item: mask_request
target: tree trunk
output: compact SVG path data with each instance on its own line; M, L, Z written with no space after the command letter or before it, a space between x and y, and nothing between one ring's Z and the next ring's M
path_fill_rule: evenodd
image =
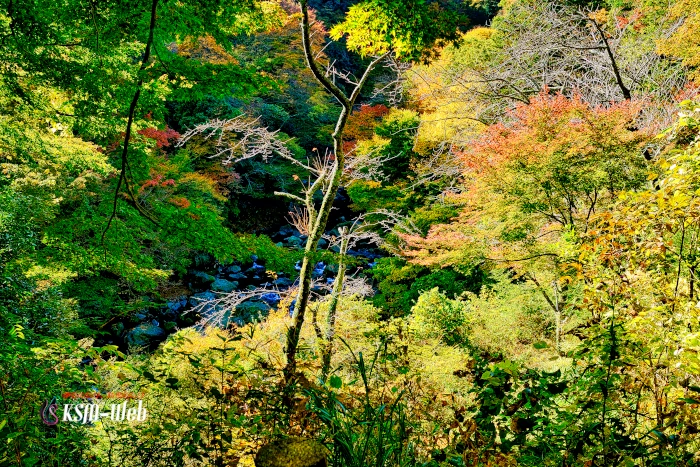
M349 238L345 237L341 240L340 253L340 260L328 310L326 334L323 344L322 359L322 381L326 380L330 371L331 359L333 347L333 340L334 336L338 302L343 289L346 267L345 257L348 248Z

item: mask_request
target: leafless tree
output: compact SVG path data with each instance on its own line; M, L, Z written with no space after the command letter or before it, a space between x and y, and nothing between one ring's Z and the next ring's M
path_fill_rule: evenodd
M372 95L372 98L382 98L386 99L390 106L395 107L403 102L406 92L406 88L407 78L406 73L411 67L410 63L399 61L391 56L387 56L385 60L385 73L379 78Z
M679 24L669 21L662 21L656 38L649 34L637 34L635 28L640 26L638 17L617 18L605 17L591 10L571 7L550 0L543 2L528 2L511 6L507 15L500 16L496 33L505 45L493 52L493 56L484 63L464 70L444 69L438 74L443 82L436 91L444 94L439 97L460 101L481 103L475 119L487 123L507 118L507 111L519 103L528 103L530 98L545 89L569 95L578 94L589 104L606 106L613 102L634 98L648 101L643 118L650 121L670 115L666 108L674 95L685 85L684 75L671 63L659 56L655 50L656 40L671 33ZM425 73L419 78L431 80ZM421 73L412 69L411 73Z
M461 179L464 169L461 159L454 154L453 144L446 141L434 147L430 156L420 161L413 169L417 176L412 185L413 188L438 180L446 182L452 181L456 182Z
M345 154L343 148L343 132L356 101L372 70L385 58L386 54L373 59L359 78L340 72L331 64L322 65L320 61L321 51L314 49L310 32L311 28L307 0L300 0L303 51L309 68L316 79L340 104L341 110L332 135L333 143L332 152L317 156L307 163L297 160L276 133L260 127L256 121L241 117L230 120L218 120L201 125L185 133L179 143L183 144L195 135L202 135L207 138L216 138L218 151L210 157L225 157L224 162L230 164L238 161L259 157L266 160L275 155L301 167L310 174L306 184L301 183L300 193L280 192L274 193L287 198L303 207L308 215L308 235L302 261L296 303L293 316L293 322L289 329L285 351L286 361L284 372L286 381L291 381L296 376L296 354L302 327L310 299L317 246L325 230L330 212L345 169ZM336 84L336 80L342 80L349 84L350 92L346 93ZM322 195L320 206L316 206L314 197L319 191Z

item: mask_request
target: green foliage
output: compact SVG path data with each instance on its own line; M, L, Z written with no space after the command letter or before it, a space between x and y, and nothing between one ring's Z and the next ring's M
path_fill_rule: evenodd
M92 348L88 350L84 342L82 347L74 340L44 338L7 317L0 315L0 367L4 370L0 376L0 436L3 441L0 447L0 463L4 465L29 466L40 465L81 465L90 449L90 430L81 424L59 424L52 426L43 425L40 413L43 406L66 391L78 391L85 390L95 383L97 378L90 365L81 367L77 365L85 355L98 360L101 353L114 354L115 348ZM62 413L60 407L56 414Z
M407 177L409 165L413 157L413 150L414 140L420 120L418 116L415 112L407 110L399 110L393 109L388 115L384 117L381 123L375 127L375 133L378 137L387 139L389 143L382 147L380 152L375 156L392 158L391 160L381 168L383 174L388 182Z
M311 410L324 425L322 435L328 438L332 449L331 465L347 467L360 467L364 466L383 467L395 466L400 467L415 465L416 461L410 432L411 426L405 412L405 405L402 399L404 393L393 386L388 402L377 404L370 399L371 385L370 380L375 376L378 350L371 362L366 362L362 353L358 352L354 363L365 393L364 397L360 396L350 403L341 400L337 391L342 386L342 380L334 374L331 378L331 388L324 387L307 390ZM335 377L336 385L332 385Z
M379 258L376 265L372 270L373 276L377 282L379 293L372 298L375 305L382 308L391 315L401 316L411 309L421 293L436 288L449 297L459 296L466 291L477 292L486 278L478 268L473 269L466 274L449 269L439 269L432 271L430 269L408 263L404 260L395 257Z
M467 303L463 301L450 299L436 287L421 294L411 310L410 328L420 337L440 337L447 345L457 345L463 342L469 329L469 311Z
M415 205L415 194L402 190L401 187L395 185L383 186L380 182L370 181L353 181L347 188L348 194L353 203L353 208L358 210L370 212L387 208L403 212Z
M390 52L400 59L415 60L429 56L434 47L457 38L458 26L463 26L466 19L456 11L456 5L448 3L443 4L424 0L393 1L377 0L366 0L350 7L344 22L335 26L331 31L331 37L337 40L347 34L347 45L349 49L364 55L379 55ZM408 11L412 12L409 18L404 14Z

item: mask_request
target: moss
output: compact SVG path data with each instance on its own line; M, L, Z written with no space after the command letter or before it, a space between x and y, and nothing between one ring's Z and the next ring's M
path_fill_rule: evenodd
M327 451L325 447L315 440L300 438L287 438L274 441L262 447L256 456L255 461L256 467L327 467Z

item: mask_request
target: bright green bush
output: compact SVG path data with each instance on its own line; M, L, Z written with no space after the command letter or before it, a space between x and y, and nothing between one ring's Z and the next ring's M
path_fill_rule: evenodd
M458 300L450 299L436 287L421 294L416 303L411 309L410 328L417 336L426 337L440 337L447 345L454 345L463 342L468 331L469 323L469 308L466 302Z

